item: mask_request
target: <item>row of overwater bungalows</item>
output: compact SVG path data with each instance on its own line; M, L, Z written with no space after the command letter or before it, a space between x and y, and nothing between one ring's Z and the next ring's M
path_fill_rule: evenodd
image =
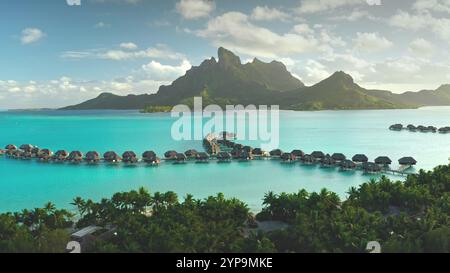
M365 154L358 154L349 159L342 153L326 154L321 151L315 151L310 154L306 154L301 150L294 150L291 152L284 152L280 149L276 149L269 152L264 151L259 148L254 148L226 140L222 140L217 143L221 146L221 151L211 155L205 152L199 152L195 149L191 149L183 153L172 150L168 151L164 154L164 160L178 164L184 163L188 161L194 161L198 163L209 163L211 158L216 160L221 163L235 161L250 161L254 159L277 159L284 163L292 163L299 162L306 165L319 165L324 168L339 167L343 170L350 170L361 169L366 172L372 173L379 172L383 170L388 170L393 161L387 156L379 156L371 163ZM119 163L134 164L141 162L153 165L158 165L162 160L152 151L145 151L139 159L134 151L126 151L121 156L113 151L105 152L101 158L97 151L90 151L84 155L82 152L78 151L69 152L64 150L59 150L54 153L48 149L41 149L33 145L25 144L19 147L9 144L0 152L11 158L24 159L35 158L43 162L64 162L77 163L86 162L92 164L98 163L101 161L109 163ZM401 166L406 167L416 165L417 161L411 157L404 157L398 161Z
M438 132L443 134L450 133L450 126L438 128L434 126L425 126L421 125L417 126L410 124L406 126L405 126L401 124L394 124L389 127L389 129L393 131L397 131L406 130L412 132L420 132L427 133L431 132L432 133L436 133Z

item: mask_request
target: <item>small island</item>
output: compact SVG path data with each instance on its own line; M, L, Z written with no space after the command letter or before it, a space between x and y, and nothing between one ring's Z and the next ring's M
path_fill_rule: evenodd
M173 107L171 106L147 106L139 112L144 113L167 113L171 111Z

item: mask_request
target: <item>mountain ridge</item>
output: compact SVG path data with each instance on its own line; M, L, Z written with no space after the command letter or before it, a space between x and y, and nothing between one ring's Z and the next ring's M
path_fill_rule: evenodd
M148 106L171 106L182 103L190 105L196 95L204 98L204 105L211 104L218 104L222 106L232 104L280 105L280 109L293 110L333 110L356 109L391 109L416 108L421 106L450 105L450 84L445 84L434 90L424 90L417 92L407 92L400 94L396 94L390 91L366 89L358 85L350 75L342 71L337 71L327 78L312 86L306 86L289 72L282 62L274 61L267 63L256 58L251 62L242 65L240 57L221 46L218 50L218 59L212 58L205 60L198 66L194 66L183 75L169 85L160 87L157 93L151 94L119 96L111 93L102 93L97 97L79 104L62 108L64 110L115 109L142 109Z

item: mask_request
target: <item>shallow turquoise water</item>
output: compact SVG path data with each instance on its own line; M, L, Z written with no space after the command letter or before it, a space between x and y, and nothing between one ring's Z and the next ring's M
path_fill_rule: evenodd
M349 187L363 183L372 177L359 172L349 173L298 165L284 165L274 161L257 161L246 163L216 164L191 164L181 165L163 164L158 167L94 166L40 163L33 161L17 161L0 157L0 211L14 211L41 206L48 201L56 203L58 207L72 208L69 204L74 197L80 196L97 200L119 191L131 190L143 186L153 191L175 191L181 197L190 192L199 198L222 192L229 197L237 197L247 202L252 209L258 209L261 205L261 199L268 190L293 192L303 188L313 192L325 187L344 197ZM388 131L388 126L394 123L432 125L437 127L450 125L450 107L434 107L414 110L342 111L306 112L282 112L280 118L280 148L289 151L297 147L308 153L318 149L328 153L341 152L350 157L357 153L365 153L371 160L380 155L387 155L396 162L399 157L412 156L419 161L417 168L430 169L439 164L447 164L450 153L450 134L431 134ZM132 111L84 111L80 112L0 113L0 145L31 143L43 148L105 152L107 150L114 150L121 153L126 150L133 150L139 153L152 148L161 155L168 150L184 151L191 148L201 149L201 142L192 141L176 142L170 136L170 129L174 120L165 114L153 114L145 115Z

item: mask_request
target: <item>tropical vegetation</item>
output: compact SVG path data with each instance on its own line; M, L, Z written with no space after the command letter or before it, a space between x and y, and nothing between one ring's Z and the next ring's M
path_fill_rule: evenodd
M114 236L95 240L84 252L165 252L201 253L246 252L258 253L263 252L316 252L321 253L338 252L365 252L368 241L376 241L381 244L383 252L441 252L448 253L450 249L450 165L437 167L432 171L421 171L416 175L410 175L404 182L392 181L385 177L349 189L346 200L341 200L338 195L325 189L319 192L308 193L305 189L293 194L268 192L263 199L263 209L255 217L250 211L246 204L235 198L227 199L221 194L203 199L196 199L190 194L181 201L174 192L152 194L143 188L136 191L117 193L110 198L96 202L78 197L72 201L77 211L76 222L73 214L65 210L57 210L51 202L41 209L0 215L0 252L64 252L71 231L91 225L114 227ZM270 231L257 228L258 222L284 223L284 227Z

